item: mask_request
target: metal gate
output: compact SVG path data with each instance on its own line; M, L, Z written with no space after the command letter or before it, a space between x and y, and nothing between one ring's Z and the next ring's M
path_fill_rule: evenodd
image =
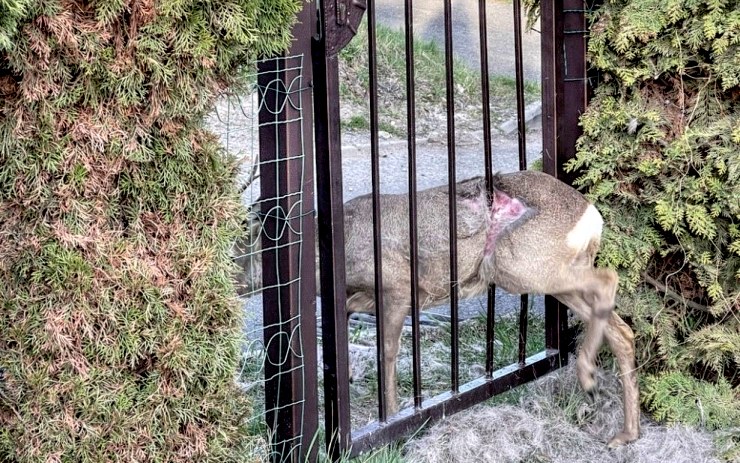
M492 322L496 311L493 286L488 291L485 375L462 385L457 369L458 329L458 298L454 286L451 290L451 391L423 401L420 376L418 281L411 284L414 405L393 416L386 416L382 392L379 396L378 421L352 430L349 403L348 332L346 306L341 136L340 129L338 52L355 36L363 16L367 15L370 58L370 120L373 210L377 283L382 282L382 266L378 263L381 248L379 214L379 137L376 60L375 9L373 0L324 0L318 4L307 1L294 34L296 38L291 54L312 55L312 66L303 66L303 85L296 91L303 103L302 131L266 129L260 138L265 160L276 153L275 146L310 146L310 86L313 90L316 180L322 328L325 431L327 449L331 459L358 454L397 439L423 426L557 369L565 363L573 342L565 308L548 296L545 303L545 351L526 352L527 296L521 296L518 362L494 371L494 336ZM314 364L315 321L312 317L312 264L301 267L302 285L298 291L265 290L265 340L283 333L301 332L302 348L299 353L288 343L273 346L275 371L266 372L266 398L273 443L273 460L295 462L315 459L316 407L317 380L314 374L299 376L297 364L304 375ZM561 166L575 154L575 141L579 135L578 118L586 106L590 85L585 63L587 27L586 13L593 5L582 0L540 0L542 80L543 167L546 172L568 182ZM492 156L486 0L479 0L481 83L484 147L480 162L489 189L492 184ZM454 180L456 170L451 0L430 0L444 3L447 107L448 174ZM407 80L408 169L412 276L418 263L415 240L416 216L416 164L414 78ZM520 169L526 169L520 0L514 0L517 113ZM286 282L297 276L295 250L273 245L275 256L262 262L273 262L273 268L263 270ZM269 176L284 179L286 187L303 191L303 202L312 201L310 162L306 177L300 180L291 173L289 153L277 154L286 157L287 163L273 163L278 171ZM397 0L405 6L407 75L414 76L412 0ZM300 221L305 239L312 239L313 226L306 207L299 217L276 217L275 228L283 221ZM260 97L280 107L290 92L268 91ZM450 240L450 282L458 279L454 240ZM313 247L300 247L304 263L313 262ZM456 225L455 201L450 201L450 229L453 235ZM287 67L278 66L269 71L289 81ZM381 284L376 284L376 311L382 311ZM382 346L382 317L377 317L377 344ZM378 391L384 391L385 378L379 367ZM292 120L290 104L279 119ZM450 195L455 198L455 182L450 181ZM379 348L378 365L382 365L383 351ZM303 305L302 314L294 308Z
M468 407L560 367L566 360L570 342L565 309L552 298L547 298L545 313L546 325L546 350L536 353L526 352L527 295L521 297L518 363L493 371L493 331L491 322L495 313L493 288L489 288L486 372L484 376L466 384L460 384L457 369L457 293L451 288L452 390L426 401L422 400L419 368L419 303L414 296L419 290L413 277L418 260L414 239L416 224L416 166L414 78L407 79L409 205L411 228L412 317L414 405L391 417L385 415L382 392L379 396L379 421L358 429L351 429L349 406L346 298L344 275L344 247L339 99L338 53L354 37L363 15L367 13L370 71L370 120L372 163L373 218L375 236L380 237L378 125L375 18L374 2L359 0L326 0L320 8L320 33L314 44L315 121L321 274L326 431L330 454L335 458L342 454L358 454L408 434L421 426ZM581 1L545 1L541 1L544 171L563 179L562 163L573 155L579 130L576 120L585 107L588 89L585 63L586 5ZM490 187L492 173L486 11L486 0L480 0L479 5L481 56L481 88L483 99L484 156L481 160L481 168ZM447 103L448 164L449 178L455 179L454 84L452 70L451 0L444 0ZM519 0L514 0L515 46L520 170L526 168L521 35L521 8ZM412 0L405 0L407 76L414 76ZM381 297L382 268L379 263L381 241L375 240L376 311L383 311ZM450 263L450 281L456 281L457 269L455 247L451 242ZM451 235L455 234L455 202L450 200ZM382 346L382 318L377 316L377 345ZM385 378L378 374L378 390L383 392ZM450 197L455 197L455 183L450 181ZM379 366L384 353L378 352Z

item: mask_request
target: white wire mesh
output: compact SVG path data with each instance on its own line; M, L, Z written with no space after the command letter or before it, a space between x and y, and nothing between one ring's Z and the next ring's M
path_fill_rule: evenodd
M265 408L265 386L268 382L279 383L296 373L303 379L305 392L305 348L315 349L315 339L305 345L300 320L302 309L299 298L292 300L298 305L290 318L283 318L283 298L277 297L277 306L266 307L273 314L280 314L274 324L265 327L263 313L265 309L261 292L267 289L295 286L300 295L302 262L300 257L296 277L284 279L280 274L263 279L262 257L270 250L275 257L274 268L279 268L278 251L293 246L302 257L303 243L302 220L293 220L313 213L313 203L305 204L303 200L306 155L302 147L304 134L300 131L301 142L288 144L277 134L281 127L302 128L304 115L302 104L304 58L300 55L267 61L280 60L282 73L274 73L266 71L257 71L249 78L252 83L244 93L227 95L219 101L209 123L210 128L220 137L223 147L239 161L241 167L238 179L243 203L248 211L244 225L244 233L234 246L233 258L239 268L236 280L237 288L244 305L244 337L241 366L237 379L244 391L253 398L254 410L249 419L250 428L264 439L254 449L255 457L281 462L300 445L310 445L314 435L304 436L303 429L295 430L291 439L269 445L266 417L279 417L278 408L297 407L306 414L303 397L276 397L277 408ZM278 172L265 166L280 168L282 164L299 165L301 182L290 189L276 178L264 178L264 171ZM260 157L260 133L275 129L274 147L268 147L275 155ZM269 198L261 197L262 182L274 182L275 194ZM285 357L277 359L266 354L273 344L278 344ZM267 221L277 217L280 225L268 234ZM266 328L275 333L270 339L263 339ZM269 92L279 96L274 99L264 98ZM263 281L274 280L275 284L264 287ZM273 422L270 427L274 429L285 424ZM275 449L281 449L281 455L270 455ZM267 370L278 372L266 378ZM268 101L278 102L269 108Z

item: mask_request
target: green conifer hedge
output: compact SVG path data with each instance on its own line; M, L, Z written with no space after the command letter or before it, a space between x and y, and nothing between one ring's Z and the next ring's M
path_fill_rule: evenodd
M202 124L217 95L242 83L249 62L285 49L300 0L0 0L0 372L0 462L153 462L244 461L250 456L240 450L249 442L244 427L248 404L233 382L239 347L241 318L233 287L230 247L239 230L240 205L235 189L236 165Z
M723 393L724 416L703 416L710 428L738 419L740 406L740 0L607 0L593 13L589 46L590 63L603 77L581 122L585 134L579 141L577 158L567 166L582 173L577 182L599 206L608 223L599 264L622 270L623 296L619 309L636 330L639 365L647 386L644 404L664 419L693 422L691 414L712 396L692 398L686 415L664 413L670 398L686 397L687 385L698 381L716 384L713 394ZM693 391L704 391L703 386L691 386Z

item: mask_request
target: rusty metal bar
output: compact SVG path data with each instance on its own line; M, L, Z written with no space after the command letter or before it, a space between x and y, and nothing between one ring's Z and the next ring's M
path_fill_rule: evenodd
M420 327L419 320L420 316L419 293L418 254L417 214L416 153L415 86L414 45L413 20L413 0L405 0L405 36L407 111L408 150L409 209L409 224L411 296L412 339L413 375L413 392L415 407L422 407L422 391L420 348Z
M481 78L482 110L484 146L484 168L486 188L490 197L493 192L493 171L491 125L490 96L490 80L488 60L488 44L486 0L479 0L479 28L480 50ZM486 338L486 354L485 367L486 375L490 377L494 372L495 320L495 285L490 284L487 291L487 315Z
M334 10L322 7L320 17L322 34L318 34L313 42L313 55L316 153L318 221L322 304L322 326L326 432L327 450L330 457L336 461L351 445L351 429L349 399L348 339L346 299L343 211L343 199L341 163L341 141L339 129L339 82L337 54L340 48L329 27L335 24Z
M475 405L503 392L540 377L558 367L558 351L543 351L526 359L526 367L515 363L496 371L491 378L481 378L462 385L458 394L444 393L428 400L425 407L421 409L410 408L403 410L386 423L373 423L353 433L353 444L351 456L356 456L369 451L385 443L395 440L400 436L407 435L426 425L436 422L445 417Z
M296 40L291 50L292 56L259 62L260 109L260 160L262 177L271 180L260 182L264 210L299 211L293 214L270 214L265 217L262 237L264 338L266 347L265 376L265 416L271 431L271 457L273 461L300 462L316 460L316 446L311 445L318 426L314 248L312 142L312 96L303 83L312 80L311 67L307 65L310 47L313 5L308 3L301 13L293 34L303 40ZM299 82L298 90L290 91L290 82Z
M449 238L450 292L451 338L451 389L453 393L458 393L459 387L459 306L457 252L457 213L456 200L457 196L456 183L455 124L454 120L455 106L454 69L453 54L452 18L451 0L444 0L444 7L445 49L447 112L447 133L448 155Z
M385 400L386 380L384 365L385 363L384 340L383 297L381 221L380 186L379 187L380 171L379 141L377 61L376 30L376 21L374 0L370 0L368 6L368 34L369 68L370 116L371 157L372 193L372 210L374 239L375 301L377 351L378 391L378 398L379 420L384 423L387 419L386 402Z

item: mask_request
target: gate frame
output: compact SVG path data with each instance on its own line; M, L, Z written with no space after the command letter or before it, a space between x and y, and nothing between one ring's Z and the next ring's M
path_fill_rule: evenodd
M540 4L542 104L543 171L572 186L577 174L564 172L564 164L576 156L576 142L583 132L578 120L586 108L595 84L596 76L589 70L587 62L588 20L586 13L592 9L595 0L541 0ZM575 328L568 328L567 307L548 294L545 298L546 326L558 326L556 330L546 330L546 348L561 350L561 364L567 363L567 352L575 352ZM590 1L592 7L586 7Z
M305 4L294 30L295 39L291 53L312 57L312 67L304 67L304 80L313 86L313 99L319 244L321 276L324 390L327 452L334 461L345 455L356 455L512 388L530 381L564 365L573 346L573 332L568 326L567 308L549 296L545 302L545 350L486 376L460 386L457 393L444 393L425 401L422 407L403 410L385 422L371 424L353 434L350 423L348 349L345 279L344 234L338 87L338 53L354 36L367 6L366 0L312 0ZM585 0L541 0L543 161L545 172L569 183L572 178L563 172L563 163L574 156L576 141L581 132L577 122L586 106L589 90L585 53L587 26ZM311 444L317 430L317 387L315 350L308 341L304 346L304 358L298 358L289 345L279 345L273 355L286 362L266 373L266 404L293 404L270 412L267 417L273 433L273 458L279 454L282 461L316 461L316 446ZM265 290L265 336L294 332L298 318L304 342L316 334L313 282L314 247L304 245L300 256L288 249L278 251L282 264L264 269L263 275L278 274L280 281L292 281L302 259L302 288L299 292L288 290ZM283 145L300 143L309 161L311 151L311 94L305 90L301 95L304 114L302 139L292 130L261 129L261 159L275 159L274 142L279 138ZM306 202L313 200L311 162L305 162L305 183L301 186ZM300 218L305 242L314 235L313 218L306 214ZM280 173L282 181L294 186L300 179L294 171L287 170ZM278 443L296 441L299 445L288 448ZM304 383L295 367L300 364L306 379ZM285 75L279 65L272 71ZM521 128L522 108L517 108ZM275 259L263 258L268 266ZM268 307L281 307L278 313Z

